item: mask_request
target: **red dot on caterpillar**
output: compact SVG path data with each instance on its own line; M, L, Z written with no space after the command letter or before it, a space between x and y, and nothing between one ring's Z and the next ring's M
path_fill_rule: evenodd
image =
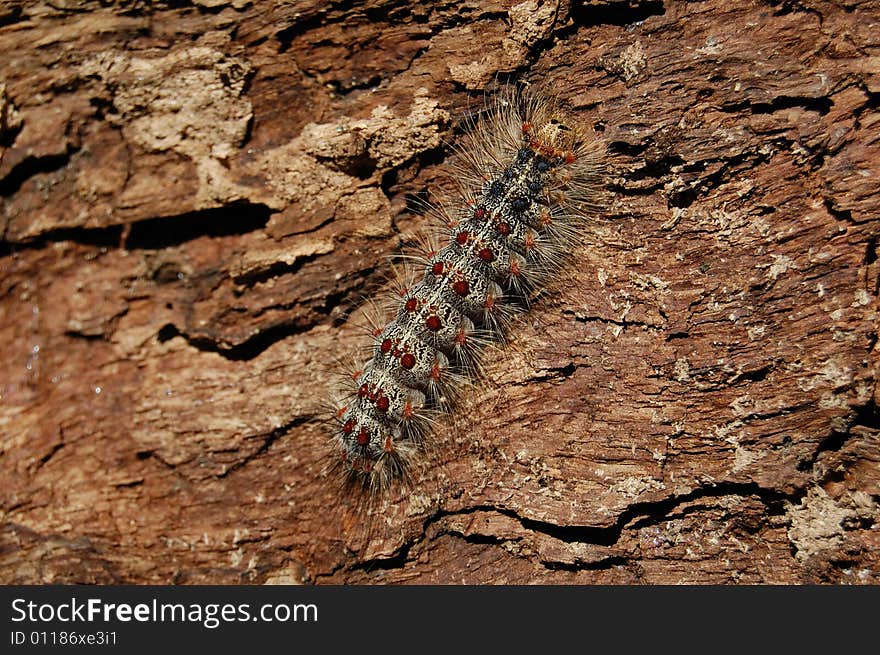
M499 221L496 225L496 231L503 236L508 236L511 232L511 227L507 222L503 221Z
M405 311L409 313L416 311L418 304L417 300L415 298L411 298L406 301L404 307Z
M442 323L439 317L435 315L432 315L427 318L425 322L427 328L432 331L436 332L441 329Z
M469 233L466 231L462 231L457 234L455 238L456 242L460 245L466 245L468 241L469 237Z
M347 420L343 427L343 430L345 434L350 434L353 432L354 428L354 422L351 420Z
M490 248L483 248L478 251L478 257L483 261L487 263L494 262L495 256Z
M412 369L416 363L416 359L414 355L410 353L404 353L400 359L400 363L403 368L408 369Z
M444 262L435 262L432 266L432 274L436 276L442 275L444 270Z
M479 207L475 210L474 214L474 218L478 220L481 220L485 218L486 214L486 210L482 207Z
M391 351L393 345L391 339L385 338L380 345L380 349L382 353L386 354Z
M389 398L383 395L377 398L376 402L376 406L379 411L384 413L388 411L390 404Z
M365 427L361 427L356 438L358 445L362 446L366 446L369 442L369 435Z
M456 280L452 285L453 291L460 296L467 296L470 291L469 285L467 281L462 279L463 280Z

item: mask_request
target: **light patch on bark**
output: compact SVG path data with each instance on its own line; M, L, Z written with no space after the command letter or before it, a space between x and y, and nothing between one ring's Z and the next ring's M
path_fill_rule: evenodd
M840 505L820 487L812 487L798 505L789 504L788 513L791 523L788 533L788 537L797 549L796 558L803 561L824 550L832 550L841 544L843 530L842 522L846 519L854 516L854 512Z
M85 60L79 73L84 77L98 76L111 91L116 112L107 117L120 126L126 139L149 152L174 151L193 159L199 179L199 192L195 202L196 208L211 207L243 198L244 193L232 179L224 162L237 153L246 136L248 125L252 118L252 107L244 92L245 81L251 69L246 60L227 55L207 44L175 50L162 57L138 57L117 51L106 51Z

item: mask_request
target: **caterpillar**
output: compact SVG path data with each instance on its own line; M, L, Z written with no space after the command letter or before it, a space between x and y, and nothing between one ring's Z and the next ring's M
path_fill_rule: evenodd
M481 356L489 345L502 344L516 314L528 311L536 296L547 288L573 263L573 253L582 240L590 217L596 215L603 173L603 147L554 99L538 92L507 87L486 104L480 116L467 120L463 137L453 145L458 161L449 167L458 187L449 200L426 205L438 226L426 236L424 246L410 256L411 266L386 310L387 320L371 327L369 360L349 374L332 417L332 465L342 471L345 481L375 493L401 480L408 480L413 467L428 450L437 419L455 409L463 389L478 377Z

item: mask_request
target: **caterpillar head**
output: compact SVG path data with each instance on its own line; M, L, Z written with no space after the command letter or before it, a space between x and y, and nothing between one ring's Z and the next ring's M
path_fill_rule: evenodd
M547 146L561 151L570 150L574 146L577 136L577 131L570 126L570 117L564 115L560 112L550 116L546 123L538 127L537 132L537 136L540 141Z

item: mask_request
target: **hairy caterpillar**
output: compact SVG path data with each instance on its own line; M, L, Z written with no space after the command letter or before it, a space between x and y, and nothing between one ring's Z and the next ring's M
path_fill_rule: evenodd
M570 264L573 250L581 241L588 217L595 213L602 172L603 150L555 101L535 92L504 91L487 104L483 117L471 122L456 150L459 162L453 170L460 188L453 200L428 207L440 224L422 251L412 256L415 265L392 302L387 323L372 330L371 359L347 377L348 384L333 416L334 460L349 481L375 492L406 476L431 441L432 425L439 415L453 409L464 384L475 377L484 346L501 341L514 315L529 308L530 301Z

